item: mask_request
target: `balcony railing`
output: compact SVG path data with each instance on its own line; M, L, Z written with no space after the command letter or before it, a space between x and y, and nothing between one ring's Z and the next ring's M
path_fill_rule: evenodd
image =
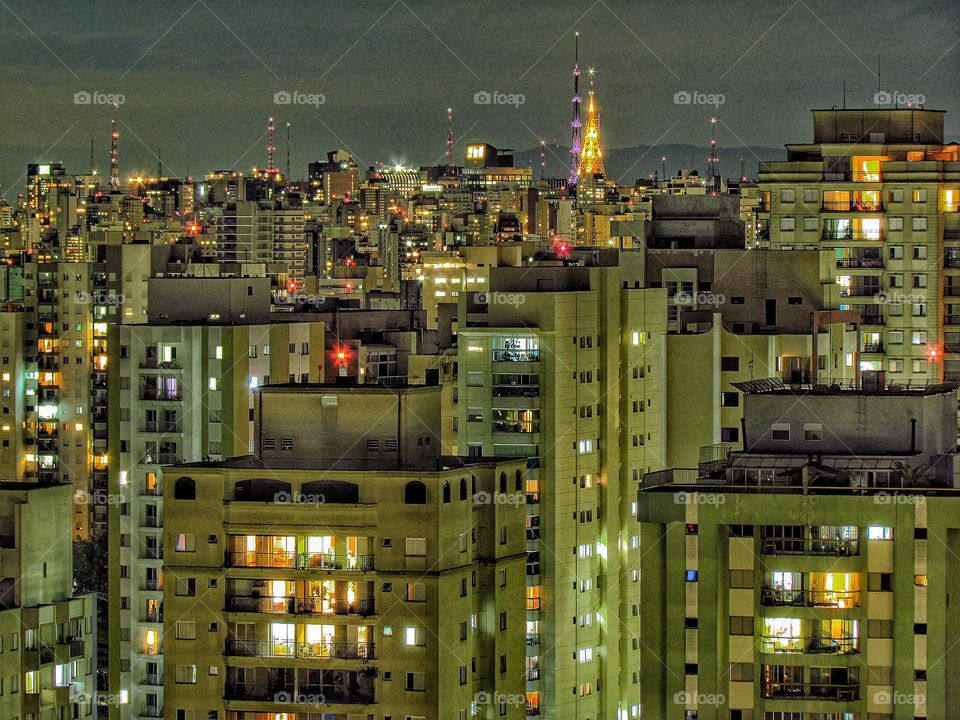
M836 556L843 557L860 555L860 550L859 540L847 539L822 539L806 540L798 538L776 537L764 537L762 543L762 554L787 555L813 555Z
M761 636L761 652L778 654L783 653L828 654L852 654L859 653L859 638L837 638L814 636L792 637L770 636Z
M343 600L326 600L314 597L278 596L264 597L245 595L226 595L226 611L238 612L269 613L319 615L354 615L367 616L375 613L375 600L371 598L360 599L350 602Z
M845 258L837 258L836 263L836 268L883 268L883 262L881 258L877 257L849 257Z
M850 683L842 684L832 684L789 682L766 682L762 684L761 693L762 697L768 699L788 699L831 700L841 702L850 702L859 700L860 694L859 684Z
M854 231L837 231L829 229L825 229L822 234L823 240L856 241L864 241L879 242L883 240L883 234L876 232Z
M882 342L878 343L863 343L862 353L880 353L884 352L883 346Z
M835 607L840 608L858 607L860 603L860 591L791 590L763 588L761 594L761 604L771 606Z
M150 401L182 401L182 395L179 390L168 390L152 387L140 387L140 399Z
M846 288L841 286L840 293L840 297L871 297L879 294L881 290L879 286L868 285L866 286L850 286Z
M492 397L538 397L540 393L539 385L492 385Z
M830 212L882 212L883 207L881 202L866 202L855 200L849 200L845 201L824 201L822 205L822 210Z
M953 326L954 325L960 325L960 315L944 315L944 324Z
M181 366L178 361L161 361L156 358L146 358L140 363L139 367L142 369L181 369Z
M306 643L290 641L264 641L227 639L226 644L226 656L255 657L294 657L298 658L368 660L375 659L374 644L361 642Z
M229 567L291 568L303 569L358 571L371 571L375 569L374 555L344 556L331 555L326 553L295 553L291 551L267 551L263 552L227 551L224 563Z
M522 350L500 349L493 349L492 360L495 362L537 362L540 358L539 350Z
M225 687L225 697L229 700L242 700L271 701L280 696L287 698L295 697L292 682L288 685L278 684L266 685L227 683Z

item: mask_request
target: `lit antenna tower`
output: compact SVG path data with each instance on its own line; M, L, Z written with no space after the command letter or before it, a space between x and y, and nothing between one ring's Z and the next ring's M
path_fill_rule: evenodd
M448 173L452 175L454 170L453 149L454 145L453 128L453 121L452 108L447 108L447 118L448 126L447 130L445 154L447 162Z
M579 42L579 31L575 35L575 62L573 71L574 81L574 94L572 99L573 107L573 115L571 123L572 133L570 152L571 158L571 168L568 185L577 185L582 142L580 110L581 98L579 92L579 83L580 69L578 60Z
M274 136L275 130L274 119L270 117L267 124L268 140L267 150L268 156L266 174L275 176L279 174L279 168L276 167L275 158L276 148L274 142Z
M711 117L711 133L710 152L708 168L708 176L710 184L715 188L718 186L717 180L719 159L717 155L716 125L717 121L716 117Z
M111 141L110 164L111 165L110 184L112 188L119 188L120 184L119 173L119 158L118 149L120 134L118 129L117 111L118 107L115 103L114 108L114 112L111 123Z
M578 176L605 175L602 147L600 143L600 129L599 112L595 100L595 93L593 87L593 69L589 71L590 77L590 89L588 95L588 113L583 138L583 142L578 169Z
M286 124L286 178L289 182L291 175L290 148L290 124L288 121Z
M540 179L542 182L545 178L545 154L546 140L542 139L540 142Z

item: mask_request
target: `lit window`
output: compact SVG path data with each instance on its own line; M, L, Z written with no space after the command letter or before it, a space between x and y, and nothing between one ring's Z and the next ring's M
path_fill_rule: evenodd
M877 526L869 526L867 534L869 540L893 540L893 530L891 527Z

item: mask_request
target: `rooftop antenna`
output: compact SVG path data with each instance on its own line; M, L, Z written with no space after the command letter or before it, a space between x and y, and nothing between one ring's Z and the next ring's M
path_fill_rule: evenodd
M716 129L717 117L711 117L711 132L710 153L707 174L712 185L716 186L716 178L718 170L718 159L716 151L717 147L716 134Z
M453 119L452 108L447 107L447 129L445 153L447 164L448 174L453 174L454 167L453 150L454 145L453 128Z
M291 125L288 121L286 124L286 178L289 182L291 176L290 147L290 129Z
M846 88L846 84L844 80L843 85L843 96L842 109L846 109L846 98L849 91Z
M95 174L95 163L94 144L94 140L95 139L91 138L90 143L90 152L89 167L89 171L91 175Z
M661 175L664 181L667 181L666 166L667 156L662 154L661 159L661 171L662 171Z
M119 175L119 142L120 134L118 130L118 121L117 117L118 105L114 103L114 111L111 123L111 143L110 164L111 168L110 185L113 188L119 188L120 184Z
M541 138L540 143L540 180L543 181L545 177L545 154L546 140Z
M741 182L746 182L747 178L745 170L745 161L743 157L740 157L740 178Z
M578 60L579 54L579 32L575 32L575 62L573 70L574 84L574 94L572 100L573 107L571 125L571 145L570 149L571 161L571 168L568 180L568 185L577 185L582 141L580 110L581 98L579 92L579 83L580 69Z
M163 174L162 167L161 150L162 149L158 148L157 153L157 177L158 181L162 176Z
M877 59L877 92L879 93L882 91L881 86L881 77L880 68L881 70L880 61L880 55L878 52Z

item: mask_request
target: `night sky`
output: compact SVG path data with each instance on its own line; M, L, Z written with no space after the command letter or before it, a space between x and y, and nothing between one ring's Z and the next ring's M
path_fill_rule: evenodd
M76 104L75 93L121 94L121 174L156 173L156 150L161 147L165 175L198 175L215 168L245 169L265 163L265 122L270 114L278 120L280 167L284 167L284 123L291 122L293 177L305 175L306 163L337 147L347 148L366 166L378 161L430 165L443 159L447 106L454 108L456 141L483 139L501 147L530 148L542 138L568 142L574 31L580 30L581 65L595 68L606 148L679 143L706 144L710 115L718 115L721 146L777 146L811 139L810 108L841 104L843 80L847 80L847 107L873 106L879 53L882 91L926 96L926 107L947 110L947 140L960 140L960 3L944 1L624 2L615 1L471 2L408 0L365 2L219 1L139 2L0 0L0 182L7 200L22 190L26 162L63 159L72 173L87 171L91 137L95 142L97 169L107 172L111 108L102 104ZM674 103L676 92L723 94L721 106ZM522 105L474 104L474 94L483 91L523 96ZM323 104L274 104L274 94L287 92L304 101L323 99Z

